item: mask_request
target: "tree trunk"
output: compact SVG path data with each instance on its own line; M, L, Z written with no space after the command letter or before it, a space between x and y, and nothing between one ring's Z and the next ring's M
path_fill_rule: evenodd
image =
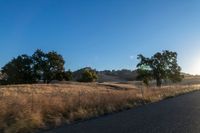
M161 87L162 83L162 80L159 78L156 79L157 87Z

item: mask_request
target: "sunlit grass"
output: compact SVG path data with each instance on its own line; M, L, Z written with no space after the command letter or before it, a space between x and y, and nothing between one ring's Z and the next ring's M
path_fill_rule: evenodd
M90 84L70 83L72 84L58 85L60 84L50 85L25 85L3 86L0 87L0 132L11 133L29 133L35 131L35 129L53 127L61 125L63 123L70 123L77 120L82 120L101 115L103 114L130 108L143 104L151 102L158 101L162 99L189 92L199 90L200 86L198 85L181 85L165 86L161 88L152 87L148 88L142 87L137 87L133 85L129 84L115 84L117 83L98 84L94 83Z

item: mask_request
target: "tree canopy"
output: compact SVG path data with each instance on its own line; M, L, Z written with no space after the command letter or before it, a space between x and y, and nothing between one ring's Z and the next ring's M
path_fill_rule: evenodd
M36 81L33 70L33 62L30 56L26 55L21 55L16 58L13 59L5 65L2 69L2 73L5 74L4 80L9 84L17 84L30 83L34 83Z
M38 51L37 49L33 55L32 54L32 58L34 65L34 72L37 78L37 80L43 80L44 83L48 83L52 81L53 80L61 80L59 76L57 76L64 73L64 66L65 62L62 56L56 52L55 51L47 52L49 53L44 53L42 50L38 49Z
M84 72L82 74L81 79L79 79L79 81L84 82L92 82L96 80L97 79L97 75L96 72L89 70L84 70Z
M3 67L2 68L2 74L4 74L4 82L2 83L11 84L34 83L36 82L43 81L44 83L48 83L54 80L59 80L70 79L70 75L69 71L65 72L64 66L65 62L62 56L56 52L55 51L51 51L47 53L43 52L44 51L37 49L32 56L25 55L21 55L16 58L13 59L9 62Z
M73 75L74 80L81 82L91 82L96 81L98 77L97 74L96 70L93 69L89 67L84 67L86 68L83 68L74 72Z
M147 86L149 81L149 80L154 79L156 80L157 86L161 87L163 79L164 80L170 80L173 82L177 82L181 81L183 77L181 74L181 67L178 65L177 60L177 54L178 53L166 50L165 51L159 52L158 52L155 54L150 58L144 57L142 54L138 55L138 60L140 60L140 61L137 65L138 77L143 80L143 81Z

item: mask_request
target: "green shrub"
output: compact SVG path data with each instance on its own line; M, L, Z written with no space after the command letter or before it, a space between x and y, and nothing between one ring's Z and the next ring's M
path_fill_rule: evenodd
M91 70L86 70L88 69L84 70L84 71L81 76L81 78L77 81L84 82L91 82L96 81L98 77L97 76L96 72Z

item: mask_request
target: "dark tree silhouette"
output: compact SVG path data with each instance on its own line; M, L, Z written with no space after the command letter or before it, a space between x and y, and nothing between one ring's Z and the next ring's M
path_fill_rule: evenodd
M48 83L53 80L60 80L56 78L56 75L60 73L64 73L65 72L64 67L65 62L62 56L56 52L54 51L47 53L47 68L45 72L45 76L47 80Z
M32 56L25 55L21 55L16 58L13 59L3 67L2 67L0 84L13 84L32 83L36 83L39 81L43 81L44 83L48 83L52 81L53 80L70 80L72 76L72 75L71 71L69 71L65 72L64 68L64 64L65 62L62 56L56 52L54 51L53 51L46 53L39 49L37 49Z
M38 79L39 80L43 80L44 83L48 83L52 81L53 80L62 80L63 76L61 76L64 71L64 64L65 62L62 56L56 52L54 51L52 51L48 53L44 53L44 52L40 50L36 50L32 57L34 64L34 70L35 74Z
M33 64L34 74L37 80L38 81L43 80L44 83L46 83L46 79L44 78L47 78L43 75L45 75L45 72L47 68L47 60L48 60L46 56L46 52L45 54L42 50L38 49L37 49L32 56Z
M64 80L68 81L72 80L73 76L72 77L73 73L69 70L65 72L64 73L64 77L63 75Z
M4 82L7 84L19 84L28 83L32 83L36 82L36 80L33 71L33 63L31 57L28 57L30 56L23 54L25 55L21 55L16 58L13 59L3 67L2 68L2 72L5 76L4 77Z

